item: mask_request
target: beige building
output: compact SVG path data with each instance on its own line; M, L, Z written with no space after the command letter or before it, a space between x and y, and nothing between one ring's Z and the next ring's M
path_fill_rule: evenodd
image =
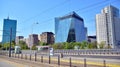
M33 34L29 35L29 46L32 47L33 45L37 45L39 41L38 39L38 35L36 34Z
M18 46L19 44L19 42L25 38L22 36L17 36L15 40L15 42Z
M41 39L41 43L42 42L49 44L53 44L54 42L54 34L51 32L44 32L40 35Z
M41 34L38 34L38 40L41 41Z

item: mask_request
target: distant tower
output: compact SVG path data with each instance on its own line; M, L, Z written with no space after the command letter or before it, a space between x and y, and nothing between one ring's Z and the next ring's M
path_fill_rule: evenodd
M16 32L17 20L13 20L9 19L9 15L7 19L4 19L3 25L3 29L2 42L3 44L9 42L10 42L10 32L11 30L9 29L12 29L12 41L15 41L16 36Z
M9 18L9 14L7 18L8 20Z
M102 8L101 14L97 14L96 17L96 27L97 41L99 43L104 42L106 44L105 47L111 46L113 48L120 48L120 23L119 10L115 7L110 5L108 6L103 9Z

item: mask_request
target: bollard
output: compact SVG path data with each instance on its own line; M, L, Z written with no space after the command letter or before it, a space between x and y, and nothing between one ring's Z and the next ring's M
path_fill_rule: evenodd
M21 59L23 59L23 54L21 52Z
M70 66L71 67L72 67L71 58L71 56L69 60Z
M51 58L49 55L49 63L50 65Z
M106 67L106 62L107 61L103 60L104 67Z
M25 58L27 61L27 55L25 53Z
M60 57L63 58L63 53L60 53Z
M19 55L18 53L18 57L19 59Z
M60 65L60 56L58 54L58 65Z
M31 53L30 55L30 62L31 60Z
M16 52L15 54L15 59L16 57Z
M41 56L41 61L43 64L43 56Z
M86 57L84 60L84 67L87 67L86 62Z
M13 57L13 53L11 53L11 57Z
M35 61L37 61L37 54L35 52Z
M13 57L15 57L15 53L14 52Z

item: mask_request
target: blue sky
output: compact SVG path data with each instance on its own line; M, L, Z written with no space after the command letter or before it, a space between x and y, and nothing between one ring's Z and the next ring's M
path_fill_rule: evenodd
M95 15L99 13L100 13L101 9L110 4L120 9L120 0L0 0L0 30L2 30L3 26L3 19L5 19L9 16L10 19L14 19L17 20L17 35L21 35L27 37L28 37L28 35L32 33L41 34L43 32L49 31L50 32L54 32L54 18L57 17L62 16L71 12L74 11L84 19L85 26L88 28L88 35L94 35L96 34L95 25ZM0 42L1 40L2 36L2 31L0 31ZM37 22L40 24L35 24Z

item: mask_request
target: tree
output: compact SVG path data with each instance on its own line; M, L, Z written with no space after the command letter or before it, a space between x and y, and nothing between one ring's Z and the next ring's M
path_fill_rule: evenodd
M64 47L63 43L56 43L51 46L55 49L64 49Z
M2 49L2 44L0 42L0 49Z
M85 41L84 40L81 44L80 48L83 49L87 48L87 44L89 44Z
M22 47L20 48L25 50L28 49L28 47L26 43L27 42L21 41L19 41L19 45L18 46Z
M105 48L105 42L103 40L99 45L100 50L101 49Z
M41 46L44 46L49 45L47 43L43 42L39 42L40 47Z
M93 44L91 43L90 42L87 46L88 49L93 49Z
M34 44L32 47L32 50L37 50L37 48Z
M97 49L98 48L97 45L98 45L96 40L95 42L90 43L92 44L92 49Z

